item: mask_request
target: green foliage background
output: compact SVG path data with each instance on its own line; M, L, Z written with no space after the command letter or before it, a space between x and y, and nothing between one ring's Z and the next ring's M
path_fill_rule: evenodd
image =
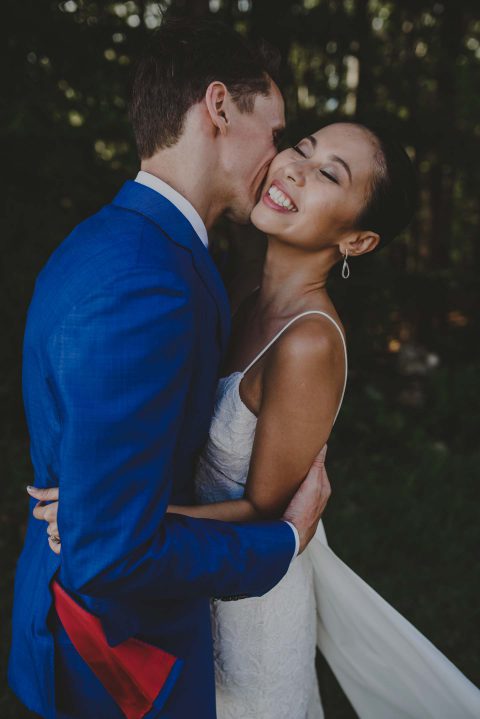
M479 317L479 243L480 21L475 0L405 0L399 3L374 0L198 0L103 2L84 0L7 0L2 4L1 47L7 52L0 67L3 100L0 110L2 191L0 220L3 300L0 306L3 334L0 367L2 486L0 529L2 626L0 715L5 719L29 717L6 687L4 672L8 651L11 592L15 561L21 547L27 509L24 486L32 480L20 387L21 345L25 316L36 275L52 251L78 222L110 199L124 180L135 174L138 165L125 112L131 65L165 12L217 15L251 37L265 36L283 52L282 76L291 140L341 115L393 125L416 163L420 186L418 215L409 232L386 252L353 264L349 282L333 278L330 288L349 332L350 378L345 404L329 445L329 471L334 491L325 522L331 545L340 556L406 616L473 680L480 683L480 664L472 630L478 623L478 500L480 404ZM262 240L255 232L220 223L215 233L215 253L234 296L244 291L244 277L253 277L262 255ZM319 675L327 718L344 719L355 716L320 658Z

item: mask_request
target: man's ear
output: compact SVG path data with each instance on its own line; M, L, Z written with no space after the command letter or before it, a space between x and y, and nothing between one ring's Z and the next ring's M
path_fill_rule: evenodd
M206 107L212 123L218 133L225 135L229 124L229 113L230 95L226 87L222 82L214 81L207 88L205 95L205 99Z
M373 251L378 245L380 241L380 237L379 234L372 231L359 231L361 232L356 232L343 239L339 244L339 249L344 256L346 251L349 256L358 256L366 254Z

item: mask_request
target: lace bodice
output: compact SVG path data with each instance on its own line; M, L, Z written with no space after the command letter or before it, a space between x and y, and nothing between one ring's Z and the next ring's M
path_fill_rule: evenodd
M219 380L214 411L209 433L209 439L200 460L196 477L196 486L197 496L200 503L207 503L242 498L248 473L257 419L241 400L239 386L244 375L239 371Z

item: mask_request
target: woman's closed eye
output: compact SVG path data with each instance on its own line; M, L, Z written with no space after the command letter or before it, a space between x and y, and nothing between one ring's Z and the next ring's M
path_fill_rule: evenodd
M337 178L334 174L327 170L319 169L319 172L323 175L328 179L336 184L340 184L338 179ZM307 157L306 153L297 145L292 147L293 150L300 155L305 158Z
M297 145L298 146L293 146L292 149L303 157L306 158L306 155L304 151Z
M340 184L337 178L332 174L329 171L323 170L321 168L320 172L331 181L335 183L336 184Z

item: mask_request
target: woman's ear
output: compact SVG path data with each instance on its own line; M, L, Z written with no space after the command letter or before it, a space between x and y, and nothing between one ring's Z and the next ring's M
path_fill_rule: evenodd
M349 256L358 256L366 254L373 251L378 245L380 241L380 237L379 234L372 231L361 231L359 232L353 233L348 237L343 239L339 244L339 249L344 256L346 251Z
M213 81L207 88L205 95L205 99L206 107L212 123L218 133L225 135L227 131L227 127L229 123L229 110L230 96L225 85L218 81Z

